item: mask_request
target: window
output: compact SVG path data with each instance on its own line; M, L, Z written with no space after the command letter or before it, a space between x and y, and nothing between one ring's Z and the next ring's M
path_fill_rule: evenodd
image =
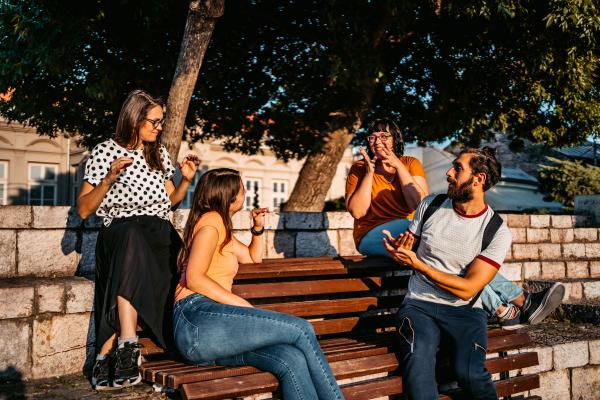
M57 166L49 164L33 164L29 164L29 180L28 184L29 190L29 199L28 203L31 205L56 205L57 179Z
M246 178L245 181L246 190L245 207L246 210L251 210L261 206L261 191L262 187L261 180L257 178Z
M278 211L283 203L287 201L288 193L288 182L283 180L273 180L273 185L272 202L274 211Z
M6 161L0 161L0 205L6 205L7 203L7 193L8 167L8 162Z

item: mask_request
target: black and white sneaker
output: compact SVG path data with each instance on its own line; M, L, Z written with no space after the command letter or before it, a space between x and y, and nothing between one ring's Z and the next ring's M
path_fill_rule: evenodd
M565 294L565 287L563 284L556 282L551 286L539 292L526 294L524 305L522 310L524 319L531 324L536 324L541 322L553 311L561 304Z
M140 350L142 346L138 343L131 343L127 342L115 351L115 369L113 382L113 386L118 387L125 387L135 385L141 382L142 379L139 368L142 359Z
M92 385L93 389L98 391L111 390L115 389L112 384L112 376L113 372L112 357L110 353L102 360L96 360L92 372Z

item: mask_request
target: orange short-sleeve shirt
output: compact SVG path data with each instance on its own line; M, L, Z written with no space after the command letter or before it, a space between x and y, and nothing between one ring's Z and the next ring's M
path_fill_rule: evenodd
M227 290L231 292L233 280L238 270L238 261L232 249L234 241L230 241L220 252L220 247L225 239L226 229L221 217L215 210L202 215L197 222L193 232L196 232L204 226L212 226L218 231L218 242L216 247L206 274L209 277ZM187 288L187 260L182 272L180 281L176 287L175 302L194 292Z
M409 208L403 196L400 183L397 178L391 183L382 175L376 172L374 174L371 195L371 205L366 215L359 219L354 219L354 228L353 235L355 243L357 247L363 236L372 229L377 226L392 220L408 218L412 218L414 210ZM359 160L352 165L347 178L346 187L346 199L355 191L365 174L365 164L364 160ZM404 164L412 176L420 176L425 177L425 173L421 164L418 159L408 156L401 156L400 159Z

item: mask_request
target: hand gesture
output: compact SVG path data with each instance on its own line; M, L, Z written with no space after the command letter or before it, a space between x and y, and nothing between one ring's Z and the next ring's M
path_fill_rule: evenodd
M192 154L188 154L182 161L179 165L180 170L183 178L189 182L191 182L195 175L199 165L200 165L200 161L198 157Z
M381 151L382 155L382 159L381 160L384 166L391 167L397 169L398 169L400 164L402 164L402 161L397 157L393 151L384 146L383 145Z
M366 173L369 174L373 174L375 169L375 165L377 160L377 156L375 156L371 159L365 149L361 146L359 150L365 162Z
M417 264L418 260L415 252L411 250L407 249L403 247L397 247L393 242L388 239L388 237L383 237L384 246L386 250L392 259L401 264L406 265L414 269Z
M264 228L265 220L265 214L269 211L268 208L256 208L251 211L252 221L253 219L253 225L254 229L259 231L263 229Z
M123 171L126 168L133 163L133 158L129 157L120 157L111 162L109 170L105 177L111 184L114 183Z
M402 248L408 250L412 250L415 240L414 235L408 231L404 232L394 239L390 232L387 230L382 230L382 231L389 242L393 244L394 247L398 248Z

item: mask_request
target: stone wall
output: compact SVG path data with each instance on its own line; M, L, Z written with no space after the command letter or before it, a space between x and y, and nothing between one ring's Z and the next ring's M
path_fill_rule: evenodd
M94 248L101 223L96 217L81 221L72 207L0 206L0 375L20 374L24 378L39 378L62 375L81 371L87 349L92 345L88 332L93 296ZM595 300L600 298L600 253L599 228L588 226L589 221L584 217L545 215L509 215L503 215L513 233L513 243L501 271L508 278L519 283L531 280L560 280L567 284L569 300ZM352 238L353 220L346 212L272 214L267 215L264 254L266 258L301 257L328 255L357 255ZM235 235L242 241L249 241L250 216L248 212L239 212L234 219ZM182 210L172 214L172 222L179 231L183 230L188 210Z

